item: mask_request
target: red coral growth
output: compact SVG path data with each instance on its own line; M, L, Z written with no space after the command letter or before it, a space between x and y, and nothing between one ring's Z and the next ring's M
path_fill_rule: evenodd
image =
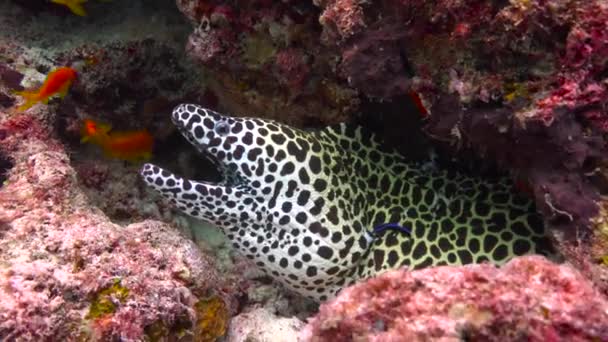
M604 132L608 132L608 113L605 108L608 106L608 86L597 82L589 82L587 72L578 72L560 77L556 83L559 83L558 88L552 91L550 95L537 101L535 106L539 109L536 117L550 124L554 117L557 108L564 107L571 111L578 112L595 126Z
M356 97L357 93L348 87L346 81L335 76L334 51L319 44L318 10L310 3L293 0L285 1L218 1L191 1L179 0L176 5L193 22L194 30L188 39L186 50L193 60L200 62L212 74L209 89L218 95L222 107L217 109L228 112L262 116L301 126L308 123L336 123L355 111L360 102Z
M430 3L425 1L391 2L379 4L374 8L358 2L336 0L319 3L324 10L321 21L327 42L337 47L342 59L341 68L351 84L369 95L389 99L403 95L403 86L384 86L394 84L408 85L407 78L417 72L436 88L423 94L432 100L437 92L453 92L452 79L446 78L446 72L454 70L463 82L459 91L462 101L471 104L476 101L491 102L515 79L529 92L535 92L533 106L526 115L550 122L553 110L564 106L586 118L593 125L605 131L607 127L606 101L608 90L604 82L608 55L608 7L602 1L517 1L505 6L496 2L443 0Z
M347 39L365 28L365 18L363 9L360 1L350 0L342 0L338 1L319 1L319 4L324 10L318 21L324 26L324 40L326 41Z
M286 84L295 92L300 92L305 84L311 72L310 67L306 61L306 57L302 50L290 48L281 51L276 54L276 66L278 70L277 77L281 83Z
M539 256L515 258L500 269L488 264L457 267L441 267L410 272L406 270L391 271L362 283L343 290L336 299L323 305L318 314L303 330L302 336L305 341L333 341L350 340L354 338L373 341L462 339L484 341L505 341L510 340L545 341L552 337L571 341L608 340L608 303L583 276L569 266L556 265Z
M432 137L456 147L469 146L486 158L492 158L514 174L529 179L537 206L547 217L549 231L565 254L576 245L588 253L595 236L591 230L592 219L598 215L599 187L589 176L600 165L608 165L608 145L605 135L608 131L608 4L602 0L549 1L535 0L500 2L492 1L416 0L404 2L396 1L373 3L332 0L320 2L325 43L335 48L340 61L337 68L352 86L368 96L390 101L402 96L412 88L424 98L429 115L425 121L425 130ZM607 294L608 284L602 277L590 274ZM570 260L582 268L589 262L578 257Z
M548 97L541 99L537 102L540 117L545 119L551 116L557 107L565 107L582 116L591 124L604 132L608 132L608 85L605 81L608 70L608 8L607 4L591 3L587 6L582 8L578 19L570 31L566 40L565 51L560 61L561 73L556 77L555 88Z

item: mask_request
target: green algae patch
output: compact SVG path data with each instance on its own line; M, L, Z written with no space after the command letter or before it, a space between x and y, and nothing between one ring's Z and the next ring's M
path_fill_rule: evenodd
M146 341L154 342L167 341L167 340L176 342L185 341L192 341L192 323L187 316L181 316L177 318L176 322L171 325L169 325L161 320L155 322L145 328Z
M265 63L270 62L276 53L276 49L271 41L260 35L255 35L245 39L244 45L243 58L248 66L253 69L260 69Z
M124 303L129 294L129 290L120 284L120 280L115 280L113 284L97 293L93 299L88 313L84 318L91 319L96 319L108 314L114 313L116 310L116 305L113 298L118 300L120 303Z

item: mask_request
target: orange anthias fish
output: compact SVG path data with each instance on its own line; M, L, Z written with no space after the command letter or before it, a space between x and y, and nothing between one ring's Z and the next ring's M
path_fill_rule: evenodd
M81 143L90 142L95 143L101 139L105 139L108 135L108 133L111 129L111 126L107 124L99 123L89 119L85 119L83 126L81 129Z
M103 149L104 153L107 157L136 162L150 159L152 155L153 141L152 135L146 130L117 132L110 132L111 128L109 125L95 122L95 121L86 119L81 130L82 137L81 142L90 142L99 146Z
M77 15L82 16L86 16L87 14L82 4L86 2L88 0L51 0L51 2L62 5L64 5L69 8L71 12Z
M412 90L411 89L408 93L412 101L418 110L423 119L424 118L428 117L429 113L425 106L424 105L421 98L418 93Z
M16 91L15 94L23 97L26 102L17 109L23 111L28 109L39 102L48 103L49 98L55 95L59 95L61 98L65 97L71 85L78 75L75 70L69 67L60 67L50 72L47 76L43 84L39 89L35 90Z

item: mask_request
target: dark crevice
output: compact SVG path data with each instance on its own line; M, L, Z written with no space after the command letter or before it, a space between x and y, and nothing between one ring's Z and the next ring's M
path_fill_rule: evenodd
M215 183L219 182L223 179L222 175L214 164L204 154L198 153L194 147L180 134L176 131L166 139L162 145L156 151L157 158L153 158L150 162L164 168L170 169L175 174L186 178L201 181L205 181ZM175 151L192 151L188 155L187 163L176 163L175 156Z
M5 183L5 182L8 178L9 171L13 168L14 164L12 160L7 156L3 153L0 153L0 187L2 187Z

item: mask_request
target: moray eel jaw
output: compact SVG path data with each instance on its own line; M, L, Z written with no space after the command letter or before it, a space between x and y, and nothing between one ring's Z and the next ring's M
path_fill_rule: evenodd
M186 214L212 223L221 229L236 248L268 274L288 288L315 300L324 300L334 295L344 285L354 281L348 277L356 271L359 259L366 251L370 241L360 225L344 234L343 226L330 224L339 217L351 219L342 221L344 225L352 225L353 214L341 212L336 206L325 205L335 158L322 158L326 143L320 136L288 127L279 123L263 119L229 117L196 105L184 104L175 108L170 118L187 140L201 152L210 156L223 174L224 180L217 184L201 181L187 180L151 164L144 164L141 174L145 182Z

